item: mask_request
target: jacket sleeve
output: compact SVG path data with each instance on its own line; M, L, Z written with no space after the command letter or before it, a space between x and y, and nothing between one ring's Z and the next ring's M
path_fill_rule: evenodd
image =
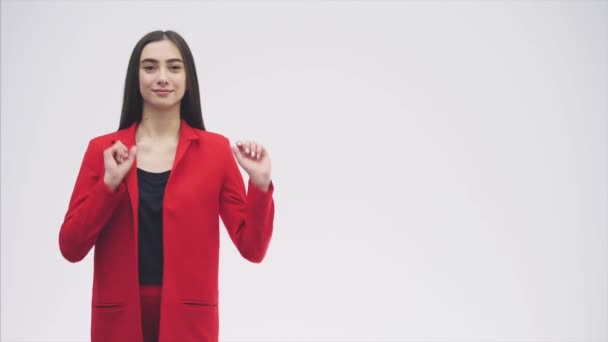
M231 239L243 257L251 262L260 263L266 254L271 238L273 230L274 208L273 194L274 186L272 182L266 192L259 189L249 180L246 195L244 182L227 138L224 145L223 154L226 158L225 163L225 171L220 200L220 216L228 232Z
M84 156L71 197L66 215L59 234L59 247L64 258L71 262L78 262L86 256L95 243L100 233L111 217L119 202L120 197L126 192L125 186L122 182L113 193L106 185L103 179L103 166L95 168L95 162L102 158L103 149L95 147L93 141L90 141Z

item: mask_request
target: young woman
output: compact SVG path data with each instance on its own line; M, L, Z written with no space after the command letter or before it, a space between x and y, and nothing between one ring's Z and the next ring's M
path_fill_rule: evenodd
M231 146L229 140L221 135L206 131L202 120L198 82L193 58L189 48L181 36L171 31L155 31L144 36L135 46L128 65L122 112L118 131L95 138L89 141L59 236L61 254L70 262L82 261L94 245L94 274L92 296L91 341L96 342L194 342L218 340L218 283L219 217L224 224L231 239L243 257L252 262L260 263L266 254L273 230L274 207L270 160L267 149L255 142L243 141ZM247 194L236 160L249 176Z

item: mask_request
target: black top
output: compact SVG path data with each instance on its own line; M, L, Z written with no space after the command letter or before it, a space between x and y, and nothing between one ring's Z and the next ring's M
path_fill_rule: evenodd
M139 192L139 211L138 215L139 219L139 245L138 249L139 253L139 274L140 284L162 284L163 268L163 222L162 218L163 200L165 188L171 170L159 173L149 172L138 168L137 172Z

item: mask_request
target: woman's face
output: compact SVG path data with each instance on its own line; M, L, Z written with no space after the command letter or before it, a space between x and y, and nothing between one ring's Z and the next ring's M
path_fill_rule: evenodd
M170 109L179 104L184 95L186 88L186 76L183 59L179 50L175 44L169 40L163 40L150 43L145 46L140 57L139 76L139 81L140 91L143 98L144 104L161 109Z

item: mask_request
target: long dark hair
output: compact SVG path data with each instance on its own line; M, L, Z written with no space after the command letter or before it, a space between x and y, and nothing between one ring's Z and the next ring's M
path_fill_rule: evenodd
M134 123L141 121L143 113L143 100L139 86L139 67L142 50L149 43L167 39L173 42L179 50L183 58L186 75L186 91L181 101L180 112L180 116L191 126L205 131L202 114L198 82L194 60L191 52L185 40L177 33L173 31L159 31L151 32L142 37L135 46L131 54L128 66L125 83L122 109L119 126L119 130L129 127Z

